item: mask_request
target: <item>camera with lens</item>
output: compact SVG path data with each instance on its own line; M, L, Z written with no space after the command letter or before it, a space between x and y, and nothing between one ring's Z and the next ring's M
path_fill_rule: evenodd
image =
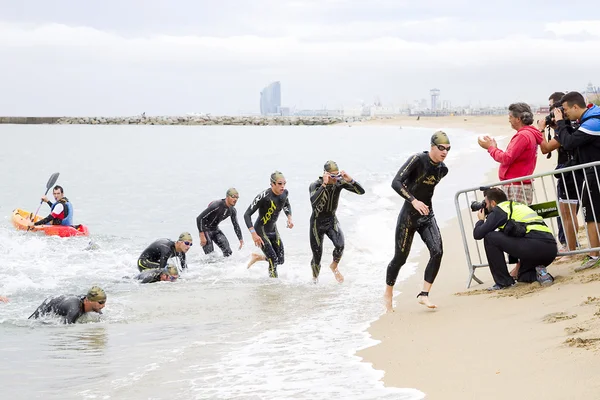
M555 122L554 109L558 108L559 109L564 113L564 109L559 101L556 101L550 108L550 114L545 117L545 122L546 126L554 127L556 126Z
M470 205L471 211L473 212L477 212L483 208L484 210L484 214L488 216L489 212L486 206L487 206L485 199L481 201L473 201Z

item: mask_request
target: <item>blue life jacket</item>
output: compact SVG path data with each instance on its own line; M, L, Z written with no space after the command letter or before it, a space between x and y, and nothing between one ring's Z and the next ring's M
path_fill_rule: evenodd
M61 225L65 225L72 226L73 224L73 208L72 204L68 201L67 202L63 204L66 209L66 217L62 220ZM54 202L52 206L52 211L54 208L59 202Z

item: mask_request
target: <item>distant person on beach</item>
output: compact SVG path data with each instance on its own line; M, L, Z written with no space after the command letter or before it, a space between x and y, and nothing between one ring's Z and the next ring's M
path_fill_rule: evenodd
M392 187L405 201L398 217L395 235L395 255L387 267L386 288L384 297L387 310L392 312L393 289L401 267L405 264L411 248L414 235L417 231L428 248L430 255L430 259L425 269L423 289L417 296L419 303L430 308L437 308L429 299L429 292L439 270L443 253L442 238L434 214L432 206L432 199L435 187L448 172L448 168L443 162L451 148L448 136L443 131L438 131L431 136L431 149L411 156L400 169L392 183Z
M7 297L1 296L0 297L0 302L4 302L5 303L9 302L9 299Z
M582 94L577 92L568 92L560 101L565 112L558 107L554 110L554 114L557 126L555 133L555 138L565 150L577 152L577 165L600 161L600 107L594 105L588 106ZM598 235L600 215L600 189L597 182L600 172L597 167L585 168L578 186L581 196L581 205L589 236L590 248L600 247L600 239ZM600 265L599 252L592 252L581 266L575 268L576 272ZM565 119L577 122L577 128L573 129Z
M577 215L579 208L578 194L576 181L580 179L581 171L576 171L574 179L573 172L569 172L561 174L555 174L557 182L557 197L559 202L562 218L557 216L558 234L558 239L562 246L561 251L568 251L575 250L577 246L576 233L579 228ZM557 152L557 164L556 169L564 168L577 165L576 155L574 151L567 151L560 144L556 138L552 137L546 138L545 131L547 128L553 130L555 134L557 129L556 120L552 117L550 125L546 125L546 117L537 121L538 128L542 132L543 140L540 146L542 154L547 154L554 150ZM560 101L565 94L562 92L555 92L548 97L550 112L553 116L554 108L562 106Z
M516 277L518 282L533 282L537 281L544 286L551 285L555 279L545 270L547 266L553 262L557 255L557 249L556 242L551 230L536 212L524 204L513 201L509 201L504 191L499 188L492 188L484 191L485 206L479 210L477 216L479 220L475 225L473 232L474 240L484 240L484 246L491 273L495 283L488 290L500 290L515 285L515 278L509 274L504 252L520 259L520 266Z
M187 268L186 259L186 254L192 246L192 238L191 234L187 232L182 232L176 242L169 239L158 239L147 247L141 254L138 260L138 270L141 272L148 269L153 269L157 268L161 269L165 268L169 259L176 256L180 260L181 268L185 269Z
M248 267L249 268L258 261L267 261L269 264L269 276L273 278L278 278L277 266L284 264L284 247L278 232L276 224L280 212L283 210L287 217L287 227L291 229L294 225L292 219L292 215L291 208L288 197L288 192L285 188L286 182L284 175L280 171L276 171L270 176L271 187L258 194L248 208L244 215L244 219L247 227L251 233L253 241L257 247L261 247L264 255L252 254ZM257 210L260 212L256 221L253 226L251 217Z
M56 185L53 189L53 194L55 201L54 203L50 202L46 196L42 196L41 200L49 205L51 209L51 214L35 223L31 222L30 226L34 226L50 224L55 225L66 225L73 226L73 207L69 200L64 195L63 187Z
M344 171L340 171L336 162L330 160L325 163L323 175L310 185L309 189L312 212L310 219L310 243L313 256L311 263L314 282L318 281L321 265L324 235L327 235L334 245L333 256L333 261L330 266L337 281L342 283L344 279L338 268L344 249L344 236L336 216L339 198L343 189L361 195L365 193L364 188Z
M92 311L101 314L107 298L106 293L99 287L95 286L90 289L86 295L62 295L57 297L46 299L28 319L36 319L51 314L63 317L64 324L70 324L74 323L84 314Z
M230 217L235 232L239 240L239 250L244 245L242 234L237 218L237 213L235 206L239 198L239 193L234 187L227 190L225 199L212 201L208 206L196 219L200 237L200 243L203 248L205 254L213 253L214 249L213 241L220 248L225 257L231 256L232 252L226 236L218 227L219 223Z
M492 158L500 164L498 175L501 181L527 176L533 174L537 160L537 147L543 140L543 136L538 129L532 126L534 120L531 108L525 103L514 103L509 106L509 123L517 132L511 139L505 151L499 149L495 139L487 136L478 139L479 145L488 151ZM502 186L509 199L530 205L533 201L533 189L532 180L526 180Z
M142 284L159 282L160 281L174 281L178 279L179 275L179 271L175 265L169 265L163 269L153 269L145 270L135 277L135 279L139 280Z

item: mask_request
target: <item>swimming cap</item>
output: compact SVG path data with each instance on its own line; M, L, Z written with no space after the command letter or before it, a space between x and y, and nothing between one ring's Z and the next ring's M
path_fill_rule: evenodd
M437 131L432 135L431 140L431 144L433 145L446 144L450 144L449 138L448 137L446 133L442 131Z
M193 240L191 234L187 232L184 232L179 235L178 241L189 241L191 242Z
M234 188L229 188L226 193L227 198L228 197L237 196L239 197L239 195L238 191Z
M272 173L270 179L272 183L276 183L278 179L285 179L284 175L279 171L276 171Z
M165 267L164 271L167 275L174 276L178 276L179 274L179 272L176 266L172 264L170 264L166 267Z
M329 160L324 165L324 169L326 172L339 171L339 169L337 164L335 161Z
M93 286L88 292L86 296L86 298L90 301L95 301L93 302L100 301L105 301L107 297L103 289L97 286Z

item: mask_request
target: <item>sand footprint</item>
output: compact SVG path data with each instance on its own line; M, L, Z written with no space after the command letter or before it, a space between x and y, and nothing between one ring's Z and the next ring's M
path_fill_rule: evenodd
M577 317L577 314L572 314L570 315L564 312L557 312L555 313L547 314L547 315L543 317L543 321L547 323L553 323L561 321L566 320L572 319Z
M571 347L575 347L589 349L596 347L597 344L600 343L600 338L582 338L579 337L575 338L570 338L566 340L565 339L565 344L569 345Z
M567 327L565 328L565 332L569 335L573 335L577 333L581 333L586 331L589 329L578 326L573 326L571 327Z

